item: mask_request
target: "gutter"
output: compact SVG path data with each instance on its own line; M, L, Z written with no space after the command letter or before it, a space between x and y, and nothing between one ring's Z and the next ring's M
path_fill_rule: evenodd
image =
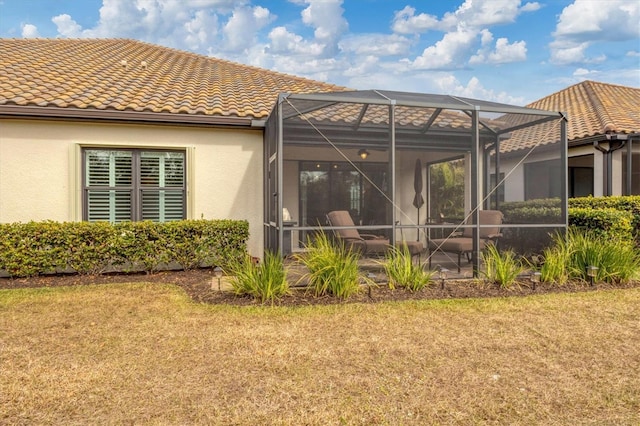
M253 117L212 116L201 114L169 113L157 113L145 111L140 112L129 110L123 111L111 109L107 110L71 108L60 108L11 105L0 105L0 118L21 118L50 119L79 120L157 124L183 125L226 127L259 128L264 127L264 120L257 120Z

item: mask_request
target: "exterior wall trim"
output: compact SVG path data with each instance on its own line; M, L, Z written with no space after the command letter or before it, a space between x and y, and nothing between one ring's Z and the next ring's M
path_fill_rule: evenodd
M198 115L179 113L163 113L131 111L106 110L71 108L62 108L12 105L0 105L0 117L5 116L9 118L21 118L28 117L32 118L53 119L87 120L96 121L111 121L139 123L144 122L158 124L169 124L227 127L242 127L249 128L261 126L254 126L255 118L230 117Z

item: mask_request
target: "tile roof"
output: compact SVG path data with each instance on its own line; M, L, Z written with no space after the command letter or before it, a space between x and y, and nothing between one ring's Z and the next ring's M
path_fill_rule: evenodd
M568 122L567 132L569 141L603 134L607 132L624 133L640 132L640 89L592 81L585 81L574 85L529 104L527 107L547 110L567 112Z
M10 105L89 110L106 110L247 118L267 118L278 94L282 92L323 92L344 90L343 87L191 53L128 39L0 39L0 105Z
M602 136L608 132L628 134L640 131L640 89L591 81L584 81L533 102L526 106L531 108L566 112L567 120L567 139L570 146L592 143L594 137ZM512 132L512 137L501 144L501 151L505 153L532 148L536 146L552 145L558 141L560 136L560 127L557 121L553 121L522 129ZM518 125L520 121L529 119L525 116L506 115L503 119L511 126Z

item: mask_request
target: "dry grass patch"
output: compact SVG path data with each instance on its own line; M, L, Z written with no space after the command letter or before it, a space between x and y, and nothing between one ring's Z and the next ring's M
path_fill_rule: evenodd
M318 424L638 424L640 420L640 289L547 295L527 298L334 305L301 308L231 307L193 304L179 288L163 285L130 284L33 290L0 290L0 407L0 423L19 424Z

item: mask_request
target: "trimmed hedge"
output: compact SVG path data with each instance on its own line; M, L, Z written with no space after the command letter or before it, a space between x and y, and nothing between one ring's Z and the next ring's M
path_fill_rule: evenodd
M640 241L640 195L634 195L632 196L625 196L589 197L572 198L568 200L569 207L572 208L597 209L614 209L620 211L625 211L631 213L632 217L631 225L633 229L633 232L637 240Z
M568 219L569 225L609 238L628 240L635 238L638 245L640 245L640 196L613 196L593 198L595 197L572 198L568 199ZM545 223L553 223L558 221L561 213L560 204L560 199L555 198L514 202L506 202L500 205L500 209L505 216L505 223L510 224ZM541 235L539 230L522 228L523 229L507 229L503 231L506 237L500 240L508 247L513 247L520 251L538 252L549 242L548 235Z
M24 277L57 272L75 272L81 274L99 274L111 270L152 272L175 263L185 270L203 266L225 266L247 255L246 243L249 227L247 221L222 220L185 220L176 222L156 223L148 221L111 224L104 222L39 222L0 224L0 269L13 277Z

